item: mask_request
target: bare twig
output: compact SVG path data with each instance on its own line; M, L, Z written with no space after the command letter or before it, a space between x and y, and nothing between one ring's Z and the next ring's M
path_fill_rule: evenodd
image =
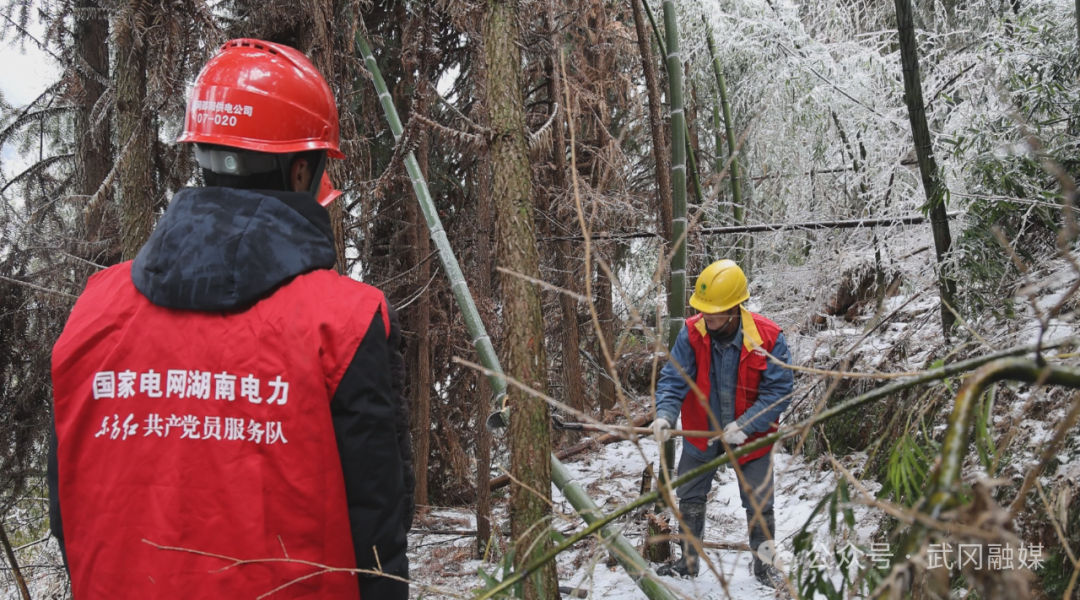
M72 299L78 299L78 297L67 293L42 287L37 285L0 275L0 279L11 283L32 289L38 291Z
M10 565L19 590L23 600L32 600L26 583L21 571L12 547L5 530L3 523L0 523L0 543L2 543L7 559Z
M276 558L242 559L193 549L161 545L143 538L141 541L159 550L187 553L210 558L214 558L230 563L225 566L212 572L220 572L237 567L254 564L267 565L277 563L294 564L308 566L318 570L289 581L282 585L258 596L256 600L261 600L293 585L320 575L335 573L349 573L388 578L396 581L403 582L427 592L443 594L456 598L465 598L466 596L452 591L430 586L416 584L404 578L377 570L353 568L333 567L310 561L290 558Z

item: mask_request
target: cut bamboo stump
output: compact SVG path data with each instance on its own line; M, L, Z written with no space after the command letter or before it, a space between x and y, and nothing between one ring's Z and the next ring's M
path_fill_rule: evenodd
M673 537L671 527L663 516L651 512L647 514L648 524L648 534L643 545L643 556L648 560L655 563L667 562L672 556L670 541Z

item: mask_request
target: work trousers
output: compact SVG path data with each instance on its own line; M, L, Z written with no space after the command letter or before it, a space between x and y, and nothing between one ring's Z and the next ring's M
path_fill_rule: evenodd
M749 516L753 515L754 508L750 500L752 496L764 514L772 513L774 494L772 458L771 452L740 466L745 482L740 481L740 495L743 506ZM677 487L676 494L681 503L697 503L704 504L711 489L716 468L714 468L685 484ZM704 454L685 444L678 466L679 476L702 465L712 459L717 453L715 447L710 447Z

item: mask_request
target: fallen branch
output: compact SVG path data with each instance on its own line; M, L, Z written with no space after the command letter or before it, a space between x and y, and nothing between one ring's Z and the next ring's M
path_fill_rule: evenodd
M711 542L701 541L700 544L703 548L708 549L742 551L750 552L751 550L747 543L735 542ZM657 542L676 541L683 541L684 535L669 534L671 535L661 535L653 536L648 538L649 543Z
M576 444L558 452L554 455L560 460L574 456L592 448L626 440L625 435L615 434L609 434L594 438L587 438ZM509 485L510 481L509 476L503 475L490 480L489 485L489 491L493 491ZM647 425L651 422L652 418L647 416L639 417L634 420L634 427L639 427Z
M475 530L422 530L414 529L409 532L410 535L425 535L448 536L475 536L478 532Z

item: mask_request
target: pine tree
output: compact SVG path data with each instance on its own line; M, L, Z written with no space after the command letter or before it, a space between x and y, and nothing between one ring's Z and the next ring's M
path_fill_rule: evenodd
M577 302L570 294L558 293L559 321L562 360L563 400L567 405L581 412L586 410L584 379L580 357L580 333L578 321ZM554 125L552 156L554 163L552 174L553 189L550 195L549 205L553 205L556 200L555 196L567 188L567 148L565 115L567 108L563 105ZM563 102L562 77L557 74L558 56L562 47L556 25L555 3L551 2L547 14L546 33L552 40L552 55L545 58L545 74L547 78L549 99L553 106L561 106ZM573 250L569 241L559 240L552 249L554 268L558 275L557 285L567 291L577 291L571 260ZM565 441L576 443L580 437L569 431Z
M668 169L669 155L664 129L664 120L661 113L663 109L658 75L651 49L651 42L641 0L631 0L636 34L648 98L649 122L652 154L655 165L655 175L657 187L656 213L665 240L671 240L672 205L670 173Z
M108 39L109 27L106 13L97 7L95 0L80 0L75 6L73 62L78 66L74 69L79 91L74 121L75 169L74 193L90 199L96 194L111 170L113 158L110 121L106 118L95 124L95 111L106 89L110 72ZM83 241L92 243L108 236L105 219L106 209L109 205L106 194L92 205L88 201L85 219ZM98 262L113 262L94 255L99 253L82 253Z
M149 151L154 142L146 104L147 96L147 43L144 39L144 24L152 21L151 4L138 0L132 0L119 15L115 23L117 56L116 77L116 99L121 168L119 176L120 194L121 241L123 261L133 259L150 235L153 225L153 208L154 194L152 152Z
M539 279L539 262L535 236L530 162L527 145L521 81L521 60L518 7L516 0L488 0L483 31L488 77L488 109L491 130L492 192L498 232L497 263L504 269ZM551 489L550 420L546 403L511 386L509 396L511 411L509 438L513 479L510 519L518 566L528 564L544 553L550 544L546 534ZM505 334L503 341L503 364L507 374L524 384L541 390L546 388L547 371L540 294L533 284L511 274L501 273ZM524 597L528 600L559 597L554 563L550 563L526 581Z

